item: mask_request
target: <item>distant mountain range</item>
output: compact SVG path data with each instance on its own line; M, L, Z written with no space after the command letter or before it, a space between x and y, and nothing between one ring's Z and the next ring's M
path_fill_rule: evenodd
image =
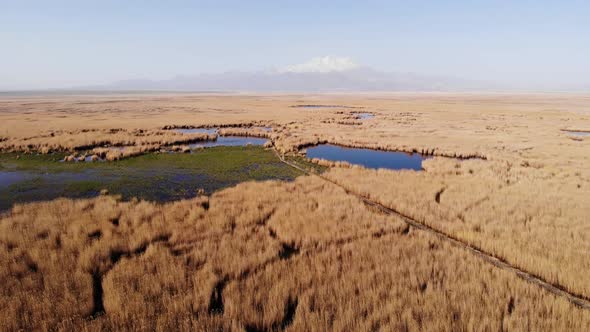
M217 74L203 74L192 76L178 76L172 79L162 80L137 79L120 81L105 85L95 86L77 87L77 89L92 90L108 90L112 91L127 90L180 91L240 91L249 92L253 91L270 92L327 92L350 91L472 91L495 89L492 85L480 82L444 77L429 76L407 73L389 73L381 72L365 67L357 67L344 70L301 72L303 71L282 71L278 70L258 72L229 72Z
M399 72L386 72L360 65L349 57L328 56L314 57L303 63L294 64L271 70L247 72L234 71L212 74L185 75L163 80L139 79L123 80L107 84L29 91L19 91L19 93L76 93L90 93L165 92L199 92L203 93L214 92L220 93L247 92L399 92L570 92L590 92L590 83L578 82L561 82L556 79L551 81L527 79L526 75L517 81L509 81L497 82ZM15 92L4 92L0 91L0 95Z

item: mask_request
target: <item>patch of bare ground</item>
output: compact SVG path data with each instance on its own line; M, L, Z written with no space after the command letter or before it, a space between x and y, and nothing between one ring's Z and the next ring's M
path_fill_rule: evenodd
M0 273L0 324L8 330L26 329L187 330L236 330L259 331L275 330L458 329L586 329L590 327L590 313L523 281L429 235L411 229L396 217L376 212L340 188L315 177L302 177L291 183L272 182L246 183L207 196L163 205L137 201L122 202L108 195L88 200L60 200L16 206L0 222L0 263L5 267Z

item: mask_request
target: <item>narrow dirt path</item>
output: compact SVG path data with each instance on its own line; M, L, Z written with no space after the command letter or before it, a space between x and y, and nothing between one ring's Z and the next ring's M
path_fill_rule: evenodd
M558 284L554 284L546 280L541 277L512 265L503 259L486 252L481 249L443 232L409 217L401 213L372 200L360 194L356 193L341 185L321 175L312 173L305 169L286 160L275 150L276 155L283 163L300 171L308 175L316 176L343 189L348 194L356 196L366 204L374 207L387 214L398 216L409 225L415 228L432 234L445 241L449 242L457 247L462 248L496 267L515 274L526 281L538 286L555 295L563 298L575 305L584 309L590 310L590 299L582 295L573 293L568 291Z

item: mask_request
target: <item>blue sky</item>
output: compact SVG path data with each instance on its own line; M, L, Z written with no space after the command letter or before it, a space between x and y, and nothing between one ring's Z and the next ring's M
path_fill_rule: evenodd
M384 71L397 71L520 84L536 84L573 85L590 83L590 1L491 1L252 1L82 1L23 1L0 0L0 89L20 89L53 88L106 83L117 80L139 78L164 79L176 76L237 70L242 71L268 70L306 62L311 58L328 55L351 58L355 63Z

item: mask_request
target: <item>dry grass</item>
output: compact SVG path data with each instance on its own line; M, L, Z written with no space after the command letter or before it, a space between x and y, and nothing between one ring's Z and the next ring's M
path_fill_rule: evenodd
M577 294L590 298L590 280L585 276L590 267L590 231L588 227L590 183L577 177L547 177L543 171L533 170L529 167L511 166L499 162L469 161L458 162L435 158L425 163L426 172L373 170L337 168L331 170L326 176L342 185L424 223L500 257L513 264L542 277Z
M263 130L264 129L253 127L255 128L248 128L233 127L229 128L222 128L219 130L219 134L225 136L233 136L231 135L240 136L246 136L264 138L268 138L272 137L271 132Z
M114 145L181 144L192 139L186 134L178 134L161 128L229 126L229 132L269 136L281 152L294 151L301 147L322 142L410 152L415 151L439 156L484 157L490 159L539 165L555 173L574 168L581 169L589 177L586 165L589 161L587 151L590 139L572 140L562 129L590 130L590 97L586 95L558 94L536 95L416 94L360 95L336 95L300 96L268 95L252 96L230 95L205 95L65 96L29 98L3 97L0 101L0 136L4 138L0 143L0 149L69 149L107 144ZM361 124L347 125L360 110L376 115L373 119L359 120ZM335 108L299 108L292 105L343 105ZM272 126L274 130L269 134L255 127Z
M1 259L2 325L6 329L184 329L209 330L272 329L313 330L419 329L439 330L584 330L589 328L589 314L434 238L408 229L396 219L375 213L338 189L306 177L288 185L274 182L241 185L203 198L163 205L117 201L110 197L79 201L62 200L17 207L0 222ZM586 95L533 95L368 94L303 96L265 95L88 96L0 98L0 150L70 150L109 146L128 146L124 152L95 150L114 159L203 138L201 134L179 134L164 128L220 126L224 134L269 137L280 152L295 152L302 147L327 142L341 145L424 153L437 156L484 157L488 160L431 159L424 164L426 172L369 170L340 163L319 162L337 167L326 173L333 181L471 244L581 296L590 297L590 283L586 275L590 267L590 209L590 137L573 138L561 129L590 130L590 97ZM92 291L97 279L102 286L105 315L89 321L86 317L97 310ZM357 121L356 112L374 113L374 118ZM304 105L343 105L330 108L290 107ZM261 126L273 126L272 132L262 131Z
M132 148L136 150L151 150L160 148L162 146L202 141L215 139L217 135L199 134L201 133L189 134L183 134L172 131L164 130L135 130L129 131L124 129L108 130L87 130L83 129L70 132L52 132L47 135L32 136L25 138L13 138L0 143L0 149L7 151L26 152L38 151L42 153L47 153L57 151L72 151L99 147L120 146L133 146Z
M412 230L399 220L373 211L342 190L317 178L303 177L292 183L271 182L242 184L206 197L162 205L143 202L121 202L109 196L88 200L61 200L17 206L0 221L0 260L5 268L1 271L0 324L5 330L28 329L188 330L192 329L257 330L331 330L404 329L455 330L459 329L582 330L590 327L590 314L523 281L510 273L495 269L467 253L419 231Z

